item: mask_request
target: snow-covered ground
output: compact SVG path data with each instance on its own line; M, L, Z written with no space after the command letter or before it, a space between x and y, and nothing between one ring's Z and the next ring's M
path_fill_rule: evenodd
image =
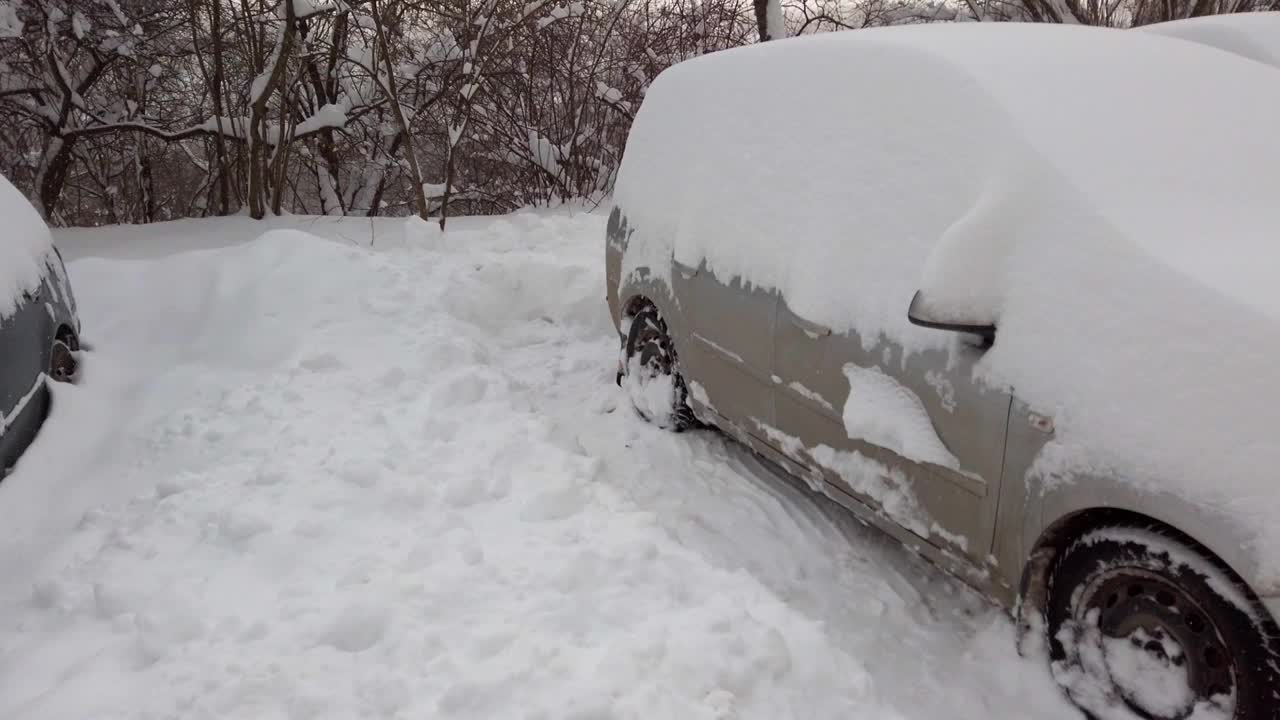
M710 432L671 435L641 421L613 382L617 352L604 301L602 215L522 213L502 218L458 221L445 236L404 220L287 218L265 225L240 218L58 233L80 304L88 351L79 386L57 387L51 420L0 491L0 718L224 718L763 718L1075 718L1039 661L1015 654L1011 622L965 588Z

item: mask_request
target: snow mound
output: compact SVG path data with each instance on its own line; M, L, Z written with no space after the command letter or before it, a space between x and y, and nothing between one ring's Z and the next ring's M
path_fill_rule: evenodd
M1276 67L1280 67L1280 12L1247 12L1191 18L1143 26L1137 30L1186 40L1210 46Z
M0 320L5 319L17 309L24 293L33 291L39 287L47 271L47 264L54 255L50 231L31 203L5 177L0 177L0 217L3 217L4 227L0 239Z

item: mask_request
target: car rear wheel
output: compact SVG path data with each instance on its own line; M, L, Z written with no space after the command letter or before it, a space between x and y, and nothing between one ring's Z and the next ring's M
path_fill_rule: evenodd
M697 422L687 402L688 392L684 379L680 375L677 357L665 322L655 307L648 305L632 316L623 349L623 369L620 383L640 415L653 424L679 432L696 426Z
M74 379L78 364L74 352L75 341L73 337L63 337L55 340L52 345L50 360L49 374L52 379L61 382L69 382Z
M1045 618L1053 675L1079 707L1095 718L1132 717L1144 720L1182 720L1195 717L1270 720L1277 718L1277 689L1280 679L1267 637L1275 631L1262 608L1219 567L1196 548L1170 534L1138 527L1115 527L1092 531L1070 545L1057 559L1051 571Z

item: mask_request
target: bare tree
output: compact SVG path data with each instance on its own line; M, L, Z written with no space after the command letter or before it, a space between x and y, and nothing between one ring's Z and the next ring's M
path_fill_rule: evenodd
M787 36L781 0L754 0L754 9L757 22L760 42L764 42L769 40L785 38Z

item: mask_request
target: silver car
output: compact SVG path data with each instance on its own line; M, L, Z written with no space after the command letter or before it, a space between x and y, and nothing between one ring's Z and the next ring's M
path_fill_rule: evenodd
M1083 78L1091 55L1125 58L1132 41L1135 62L1098 67L1099 81L1155 77L1166 60L1261 82L1269 70L1191 44L1099 30L977 27L860 31L836 38L790 40L686 62L658 78L639 113L624 158L606 237L607 300L621 339L618 379L646 420L675 431L711 426L729 434L795 478L828 496L1016 613L1024 652L1043 650L1066 693L1093 716L1174 719L1197 717L1280 718L1279 590L1260 568L1256 543L1231 519L1176 491L1152 490L1102 470L1063 476L1038 471L1059 428L1043 399L1033 407L1008 384L989 380L982 363L997 349L1017 355L1023 331L939 299L923 286L929 247L912 256L900 249L910 238L954 234L966 216L931 227L922 202L883 222L897 234L886 243L871 220L911 191L924 198L963 196L968 186L1012 187L1011 198L1034 198L1031 180L1065 184L1081 165L1067 152L1052 173L1024 168L1055 159L1046 141L1018 162L984 163L982 153L962 172L941 167L967 137L979 146L988 127L964 123L1009 122L1008 134L992 133L992 154L1018 143L1018 114L1038 114L1049 101L1088 111L1095 99L1063 93L1023 105L1005 71L1048 82L1076 62ZM840 307L828 312L813 284L794 278L824 276L814 265L852 263L836 282L874 282L878 273L903 275L864 303L896 303L898 324L839 323ZM1042 210L1028 200L1006 211L1011 222L982 222L983 229L1062 227L1061 208L1098 197L1064 192ZM947 116L947 102L957 106L950 123L907 134L916 118ZM1145 427L1147 407L1107 407ZM865 414L869 406L903 421L886 430ZM1134 103L1184 102L1173 88ZM849 203L819 202L787 190L802 187ZM1265 158L1276 155L1273 138L1245 148ZM1126 148L1167 156L1139 138L1125 137ZM1052 372L1074 373L1069 344ZM1083 265L1082 277L1106 277L1102 262ZM1273 92L1254 106L1274 115L1279 105ZM1273 397L1277 389L1258 378L1250 392ZM1076 233L1086 236L1096 219L1082 211ZM1170 216L1187 209L1171 194L1163 204ZM1086 116L1072 116L1063 134L1090 124ZM858 291L831 284L827 295L856 297ZM1242 269L1259 259L1240 256L1225 263ZM976 96L1000 112L965 107ZM1092 191L1113 181L1105 164ZM1199 86L1188 86L1185 103L1194 106ZM978 234L973 252L994 252ZM829 89L848 82L848 101ZM996 248L1016 260L1018 244ZM892 78L894 62L908 68L904 77ZM949 88L979 86L938 100ZM753 156L761 137L775 145ZM811 78L814 91L786 79ZM910 348L898 337L927 338ZM849 163L827 162L842 151ZM859 176L861 162L878 169Z

